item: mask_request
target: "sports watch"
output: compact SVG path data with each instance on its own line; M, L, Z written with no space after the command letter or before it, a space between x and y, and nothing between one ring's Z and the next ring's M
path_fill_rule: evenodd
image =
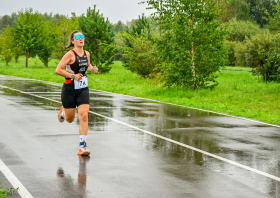
M75 75L73 74L71 74L71 79L74 79L75 77Z

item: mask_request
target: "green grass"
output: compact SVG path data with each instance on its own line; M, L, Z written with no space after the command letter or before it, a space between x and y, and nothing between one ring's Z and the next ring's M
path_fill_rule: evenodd
M261 77L253 76L248 72L231 72L224 71L218 74L219 86L212 90L207 90L203 89L195 90L184 88L169 88L153 85L152 80L146 80L134 74L122 67L121 62L116 61L111 70L108 74L88 74L89 78L89 87L95 89L135 96L152 99L164 102L202 109L210 110L253 119L275 124L280 124L280 86L276 83L266 83L262 82ZM34 64L34 59L30 59L28 68L24 68L24 57L21 57L18 63L11 62L8 67L2 62L0 62L0 74L4 74L48 81L63 83L65 78L55 75L55 69L58 62L57 60L52 61L47 69L41 62Z
M9 189L4 189L2 185L1 184L1 179L0 182L0 198L8 198L8 195L10 195L18 193L18 189L11 188Z
M245 71L249 72L253 69L252 68L246 67L237 67L229 66L225 66L220 69L222 70L237 71Z

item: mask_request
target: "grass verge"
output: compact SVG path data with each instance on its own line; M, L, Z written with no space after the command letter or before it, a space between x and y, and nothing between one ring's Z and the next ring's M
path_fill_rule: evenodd
M134 96L152 99L164 102L202 109L210 110L248 118L275 124L280 124L280 88L278 83L271 82L267 83L262 82L261 77L253 76L248 72L244 72L224 71L218 74L218 82L221 84L212 90L201 89L195 90L184 88L178 88L174 87L168 88L155 85L152 82L142 78L124 68L120 62L116 61L111 70L108 74L88 74L89 79L89 88ZM63 84L64 78L55 74L55 69L58 61L53 59L47 69L40 61L35 64L36 59L30 59L28 69L24 65L24 57L21 57L18 63L12 62L6 67L4 61L0 62L0 74L10 75L60 83Z
M1 184L1 179L0 182L0 198L8 198L8 195L10 195L18 193L18 189L11 188L9 189L4 189L2 185Z

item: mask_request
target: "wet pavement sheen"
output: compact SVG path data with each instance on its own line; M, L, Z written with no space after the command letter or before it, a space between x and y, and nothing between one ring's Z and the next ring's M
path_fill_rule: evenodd
M23 184L33 197L201 197L280 197L280 182L179 145L151 135L92 113L89 114L89 123L88 146L92 154L89 158L77 156L79 138L78 134L79 122L77 118L73 123L59 123L56 116L61 105L60 100L61 85L54 84L33 80L4 76L0 76L0 122L1 126L0 135L0 158ZM280 177L279 153L280 149L280 128L270 126L263 123L221 115L210 112L172 105L149 100L94 90L90 90L91 105L90 111L122 122L210 153L275 176ZM0 174L0 180L7 181L2 174Z

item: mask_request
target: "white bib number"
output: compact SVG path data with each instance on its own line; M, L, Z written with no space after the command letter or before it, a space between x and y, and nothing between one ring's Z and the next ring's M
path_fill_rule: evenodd
M81 80L79 81L74 80L74 87L75 89L79 89L88 87L88 83L87 76L83 76Z

